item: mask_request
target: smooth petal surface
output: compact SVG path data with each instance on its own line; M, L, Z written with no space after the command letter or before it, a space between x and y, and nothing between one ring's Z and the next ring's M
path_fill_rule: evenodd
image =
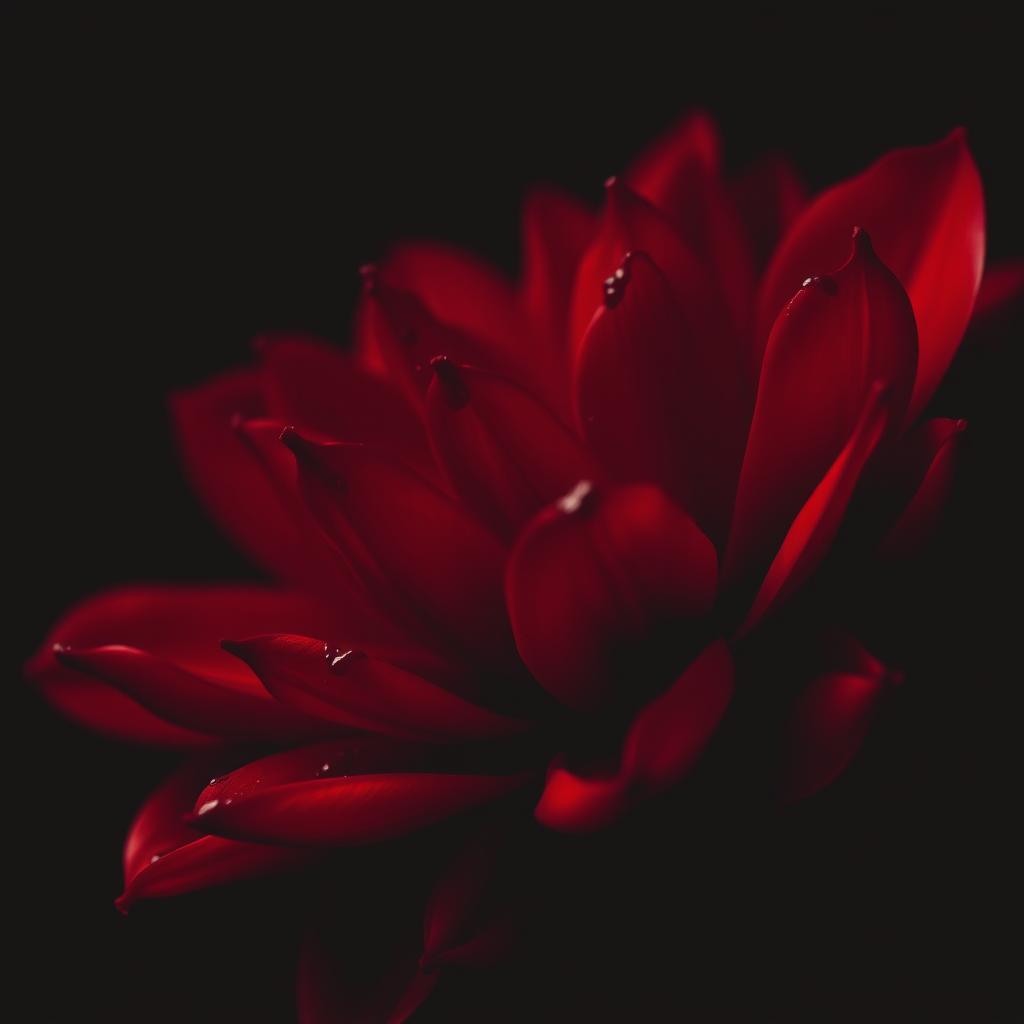
M668 279L645 252L631 252L612 276L611 292L588 328L579 351L575 371L575 401L579 427L613 479L657 483L689 510L713 539L722 539L728 521L742 450L746 421L734 387L721 379L722 362L713 345L690 324Z
M116 903L123 913L139 900L172 896L270 872L298 867L308 862L312 856L311 852L283 847L243 843L211 836L198 836L182 820L212 771L209 760L187 763L149 796L132 822L124 845L124 891Z
M865 233L857 231L848 261L830 277L808 280L778 318L768 343L735 502L724 573L731 582L762 566L769 552L776 548L785 530L847 441L871 389L878 382L891 389L890 403L894 425L902 418L913 384L916 361L916 335L913 312L902 286L875 255Z
M828 552L865 464L881 438L890 416L885 392L877 387L866 404L860 419L844 448L795 518L767 572L739 634L747 632L773 608L780 604L805 582Z
M481 708L414 674L382 660L351 650L341 650L321 640L286 634L274 634L224 643L225 648L249 665L275 699L306 714L358 728L406 738L437 741L479 740L521 732L528 725Z
M755 162L732 182L730 190L740 214L754 260L755 267L759 272L767 265L777 245L806 203L806 190L797 172L788 160L779 156L770 156Z
M145 672L158 662L166 684L180 672L192 677L192 689L219 686L215 693L228 699L258 700L259 682L219 647L222 636L257 632L288 623L297 631L316 631L329 626L314 601L296 594L257 586L126 587L95 596L72 609L53 629L28 668L50 702L90 728L119 739L184 747L208 744L213 737L182 726L180 714L167 721L155 713L156 703L139 703L148 683ZM144 673L133 678L121 677L122 689L92 665L71 665L72 654L113 645L135 648L138 653L130 658ZM162 698L171 703L178 699L173 689ZM57 660L53 645L60 645L63 664ZM218 712L196 709L201 716Z
M665 214L707 269L724 302L732 312L734 324L739 330L745 325L751 305L753 289L753 269L751 256L736 207L722 180L720 168L720 145L716 128L708 115L699 112L685 117L637 159L625 176L626 183Z
M811 682L796 702L789 725L786 758L781 791L784 800L793 801L809 797L828 786L842 774L863 744L883 690L884 680L866 674L847 672L835 672L822 675Z
M718 565L713 545L690 518L653 485L633 485L600 492L583 483L552 507L539 514L525 529L509 559L506 586L509 613L521 657L538 681L563 703L578 709L595 709L630 682L631 657L642 648L649 659L667 630L672 632L677 656L681 644L680 627L708 612L714 600Z
M512 654L512 641L500 589L505 555L500 543L457 503L422 478L368 446L312 443L291 431L283 437L297 457L304 493L322 529L348 560L369 591L404 621L412 617L443 635L447 644L492 662L505 663Z
M534 815L543 824L558 831L581 833L596 831L616 821L639 797L659 793L683 780L704 750L729 706L734 688L734 669L731 655L724 641L715 641L663 693L639 711L626 736L618 770L598 776L572 772L559 761L550 770Z
M281 504L278 493L233 427L238 420L265 417L268 413L264 376L258 371L245 370L217 377L191 390L173 394L170 404L178 447L187 476L213 519L248 555L278 578L305 584L318 575L304 537Z
M409 406L389 384L369 374L343 351L311 337L271 335L259 339L258 348L265 375L268 406L271 416L306 433L332 440L380 444L413 466L426 471L430 465L430 456L422 426Z
M435 455L455 490L465 503L498 533L511 540L526 520L573 486L580 479L597 477L598 468L581 442L548 409L519 386L493 373L458 365L442 356L432 361L435 377L427 393L426 418Z
M402 770L427 760L422 749L367 740L352 740L317 745L267 757L238 769L205 789L197 799L194 824L208 833L250 841L313 846L359 845L394 838L505 795L530 780L527 774L494 775Z
M763 344L776 317L803 280L837 265L843 257L845 237L857 225L869 232L880 258L902 283L914 309L920 343L917 374L907 420L915 418L931 396L947 368L968 324L981 280L985 246L984 207L980 178L961 129L932 146L894 150L861 174L824 192L800 215L778 249L761 285L758 335Z

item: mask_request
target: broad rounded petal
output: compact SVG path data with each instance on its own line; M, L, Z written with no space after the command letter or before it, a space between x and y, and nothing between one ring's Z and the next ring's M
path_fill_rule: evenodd
M457 494L500 535L512 539L526 520L583 478L596 477L598 468L583 445L552 413L517 384L490 372L460 365L442 356L431 361L435 376L427 395L426 418L435 454Z
M627 779L619 773L603 776L586 776L574 773L557 763L549 772L543 793L534 811L535 818L542 824L555 831L571 833L590 833L606 828L620 818L629 805L629 785Z
M745 404L720 373L725 368L713 346L688 320L669 281L646 253L633 251L611 277L608 297L588 328L577 357L574 386L577 417L580 428L610 474L618 480L656 482L688 509L714 540L723 539L742 456L746 421Z
M837 779L847 767L863 743L884 688L884 680L874 676L851 672L835 672L818 676L799 697L792 714L787 735L786 759L781 789L784 800L796 801L814 795Z
M224 643L225 648L247 663L277 700L304 713L365 730L420 740L471 740L510 735L524 730L528 725L483 709L402 668L353 650L342 650L321 640L286 634L274 634Z
M625 176L626 183L639 195L648 200L666 215L710 273L713 283L722 292L722 299L733 313L735 326L745 325L753 295L753 267L750 253L735 203L723 183L720 170L720 146L716 127L708 115L698 112L685 117L637 159Z
M745 620L739 631L740 635L750 630L772 609L787 599L810 576L827 553L840 526L848 504L866 463L880 440L890 417L886 392L875 387L846 445L796 516L769 568Z
M849 260L830 277L808 279L777 320L768 343L739 483L725 564L725 577L734 581L751 571L763 570L764 561L777 546L789 524L845 444L863 408L870 389L878 382L891 389L889 400L894 427L899 425L913 386L916 357L916 335L913 312L901 284L876 257L864 231L856 231Z
M430 467L430 455L422 427L413 410L390 385L362 369L348 353L311 337L282 335L271 335L259 339L259 353L265 373L267 400L271 416L290 424L304 432L327 439L380 444L413 466L425 468Z
M961 129L934 145L893 151L857 176L824 192L800 215L778 249L763 279L759 303L759 337L763 344L776 317L805 277L826 272L842 260L847 234L856 225L869 231L881 259L904 285L913 307L921 344L917 374L907 420L917 416L941 380L967 327L981 280L985 246L984 209L981 182Z
M248 555L280 579L307 583L310 557L305 538L290 519L270 481L232 426L240 418L256 418L268 415L263 373L248 370L222 375L194 389L173 394L170 405L179 450L188 478L214 520Z
M514 650L500 590L505 554L501 544L456 502L414 473L369 446L312 443L291 430L282 437L297 457L304 494L325 533L346 557L369 591L402 621L413 618L437 631L455 650L470 651L475 657L507 662Z
M583 482L552 507L542 512L526 527L510 557L506 581L507 603L520 655L538 681L563 703L579 709L595 709L631 685L631 659L642 648L646 659L666 660L665 671L672 672L671 659L685 653L685 623L706 614L714 600L717 578L717 560L714 547L689 516L652 485L633 485L601 492Z
M631 782L656 790L671 786L685 776L703 751L729 706L734 688L734 673L732 657L726 642L719 640L704 651L680 676L667 691L642 710L631 727L624 747L622 769Z
M325 734L326 730L323 723L291 708L283 707L251 684L256 681L235 676L219 679L198 675L180 668L172 662L139 649L122 645L109 645L93 648L60 649L54 652L57 660L66 667L110 684L159 717L184 728L214 735L246 740L269 739L285 740Z
M315 604L306 597L260 586L142 586L122 588L94 596L71 609L52 629L28 668L51 703L88 727L115 738L175 747L209 744L211 737L163 720L105 678L58 662L54 646L74 652L115 645L135 647L172 669L252 695L258 694L259 682L218 646L224 636L261 632L290 625L297 632L313 632L330 627Z
M685 315L692 334L701 337L721 362L721 385L738 382L741 370L730 311L715 290L712 278L664 214L633 192L619 179L611 179L606 186L606 201L594 239L581 260L573 292L570 326L570 351L574 356L595 313L615 291L614 275L627 253L641 251L646 253L666 277ZM720 382L716 375L715 386Z
M776 246L805 205L807 198L806 190L795 168L784 157L773 155L757 161L743 172L731 185L731 192L740 214L754 258L756 270L760 271L767 265Z
M959 441L966 427L966 421L943 419L929 420L907 437L900 461L905 471L900 477L899 488L889 497L901 497L901 511L880 542L877 552L885 557L906 557L922 549L934 535L952 487Z
M210 775L209 759L186 764L148 797L133 821L126 838L124 850L124 891L116 902L119 909L125 913L138 900L168 897L250 877L301 866L311 859L311 852L284 847L242 843L211 836L199 836L181 820Z
M248 841L313 846L361 845L401 836L510 793L530 780L530 774L485 775L407 769L424 763L431 756L415 745L399 745L379 740L352 740L320 744L274 755L249 764L212 783L198 796L193 823L204 832Z

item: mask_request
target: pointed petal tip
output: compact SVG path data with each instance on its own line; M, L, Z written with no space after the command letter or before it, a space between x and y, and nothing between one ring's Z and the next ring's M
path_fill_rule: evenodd
M376 293L379 281L379 271L377 265L373 263L367 263L360 266L358 270L362 285L365 294L372 295Z
M113 901L116 909L123 917L127 917L134 901L130 896L127 888Z
M464 408L469 402L470 394L464 378L457 364L444 355L436 355L430 359L430 366L441 390L442 395L445 401L451 408L456 410Z
M855 256L866 257L875 257L874 249L867 231L862 227L858 225L853 227L852 234L852 246L851 257Z

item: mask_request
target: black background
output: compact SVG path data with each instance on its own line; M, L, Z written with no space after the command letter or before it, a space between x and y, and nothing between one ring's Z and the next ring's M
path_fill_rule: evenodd
M518 202L528 184L548 179L597 200L602 180L684 109L701 104L719 118L733 167L768 149L790 154L814 188L859 169L888 147L930 141L965 123L986 185L991 256L1020 254L1022 158L1019 73L1010 26L990 17L929 24L811 8L798 16L645 23L632 11L589 12L585 29L558 28L527 13L411 24L396 9L378 25L354 17L339 26L155 18L144 23L106 17L5 18L5 163L15 176L4 192L10 272L4 348L8 443L16 480L7 493L7 600L9 796L6 805L8 939L15 946L27 1020L289 1020L293 939L273 923L288 912L288 887L245 888L243 895L189 897L121 919L115 912L121 836L139 800L168 765L162 757L119 748L83 734L57 717L20 681L18 666L69 602L121 581L238 578L253 572L205 519L179 474L164 415L166 393L247 359L249 338L267 328L305 328L343 342L357 289L356 268L401 236L433 236L462 243L515 270ZM961 609L956 665L978 664L963 697L996 719L1008 713L1006 690L979 682L1019 676L1008 626L1009 472L1019 465L1017 357L1012 341L958 361L952 413L980 421L969 512L960 518L958 574L949 579L949 602ZM989 1020L1009 874L999 869L995 768L986 768L922 826L925 836L900 833L904 854L935 856L926 876L956 910L921 925L945 925L934 991L956 991ZM869 1005L873 1020L903 1013L868 976L862 992L835 1007ZM922 990L930 985L928 966L909 949Z

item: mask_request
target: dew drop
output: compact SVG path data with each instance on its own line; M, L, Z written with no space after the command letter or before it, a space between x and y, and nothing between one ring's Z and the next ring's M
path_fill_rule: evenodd
M316 769L314 774L316 778L320 778L330 773L331 769L330 763L326 762Z
M198 816L202 816L211 812L217 808L220 804L219 799L214 799L205 802L198 808L197 813Z
M208 785L212 786L215 785L219 785L227 781L230 777L230 772L222 775L216 776L210 779Z
M627 254L619 268L610 276L605 279L602 286L604 303L606 308L614 308L621 302L630 279L630 270L631 254Z
M158 862L161 858L161 854L153 854L150 859L149 864L152 865Z
M337 675L344 675L355 661L365 657L360 651L352 650L341 650L325 643L325 659L331 672Z
M826 294L832 296L836 295L838 291L838 286L834 278L827 276L821 276L816 275L805 278L800 288L818 287Z
M591 508L596 497L596 493L593 483L588 480L581 480L566 494L561 497L556 503L557 508L566 515L584 514Z

